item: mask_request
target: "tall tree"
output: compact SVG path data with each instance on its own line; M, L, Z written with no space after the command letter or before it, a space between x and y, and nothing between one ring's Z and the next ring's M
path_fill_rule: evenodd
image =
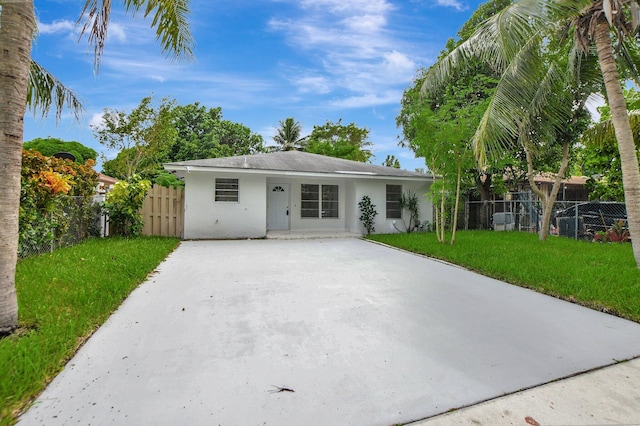
M476 130L481 116L476 112L470 115L471 109L486 108L486 99L490 97L498 79L488 67L480 66L473 68L472 72L462 73L449 81L438 92L428 97L421 96L420 92L427 70L420 70L413 83L403 93L400 113L396 118L396 125L402 129L402 138L398 145L410 148L418 157L424 157L429 170L444 178L445 186L458 180L444 175L451 160L446 161L448 140L444 137L453 137L451 144L460 147L463 142L470 147L470 140L473 133L469 134L468 129ZM491 194L490 189L494 172L501 177L505 172L494 167L479 168L472 162L467 162L463 172L465 179L475 183L483 201L490 199ZM449 131L449 121L462 125L461 132ZM452 187L450 192L437 185L433 188L441 194L452 194L456 192ZM447 202L443 197L434 198L434 203ZM449 39L448 49L453 49L455 43ZM468 138L466 142L460 140L460 136ZM481 222L488 222L487 216ZM454 167L451 173L457 173ZM444 219L439 214L438 219Z
M341 118L336 124L328 120L323 126L314 126L313 130L309 136L304 151L312 153L328 156L363 162L369 162L372 155L371 151L367 147L373 145L368 140L369 130L365 128L359 128L354 122L343 126Z
M109 150L117 150L119 154L116 158L105 163L105 173L124 180L129 181L135 174L142 174L157 169L161 160L165 155L176 136L176 131L171 125L170 114L173 103L165 98L158 107L152 106L152 97L147 97L142 99L141 103L129 113L121 110L105 109L101 123L91 126L97 140Z
M2 1L0 5L0 50L2 57L0 64L0 173L2 177L0 181L0 335L9 333L17 327L18 309L15 287L15 270L17 261L18 241L21 165L23 132L23 119L26 109L28 82L31 61L30 56L32 39L36 24L33 1L15 2Z
M274 151L286 151L303 149L307 138L305 137L301 137L301 127L300 123L295 121L294 118L286 118L285 121L279 121L280 126L276 131L276 135L272 138L277 145L271 149Z
M88 159L96 160L98 155L95 150L76 141L64 141L60 139L48 137L50 138L36 138L23 144L23 149L28 150L35 150L46 156L52 156L57 153L66 152L73 154L75 158L75 163L84 164Z
M447 141L438 130L438 126L445 133L446 121L464 121L460 133L450 132L454 144L461 147L460 135L465 134L468 139L465 143L470 147L471 136L468 131L477 127L487 100L492 96L499 79L499 73L492 67L476 59L474 64L450 76L448 80L427 97L421 96L421 89L428 71L423 69L419 71L412 85L404 91L401 103L402 107L396 121L397 126L402 128L402 138L398 144L407 147L426 156L428 166L433 170L429 161L438 161L440 170L439 174L444 177L444 185L453 184L453 188L439 190L439 184L433 188L441 194L458 193L455 189L457 179L441 175L448 168L441 168L456 161L450 159L443 162L443 155L447 155L446 149L438 155L430 155L430 150L440 151L440 144L446 145ZM466 162L468 168L461 170L464 176L463 187L470 190L468 183L472 182L482 201L488 201L496 184L502 183L502 179L513 155L509 155L478 168L473 162ZM485 20L511 4L513 0L492 0L480 6L458 32L458 40L449 39L446 44L446 50L440 53L440 58L444 57L469 38L480 24ZM435 113L434 122L436 133L423 132L419 127L425 125L423 118ZM489 223L488 215L489 209L482 208L480 222ZM448 201L442 197L434 198L436 204ZM438 218L444 226L444 215L440 214ZM456 175L458 171L454 168L450 172Z
M262 136L255 133L250 129L242 124L223 119L221 107L213 108L208 108L197 103L181 106L176 106L170 113L172 126L176 129L177 135L167 155L162 161L182 161L198 159L257 154L266 151Z
M460 45L433 70L424 87L426 92L440 84L452 70L468 62L469 58L480 58L503 71L500 85L474 139L477 156L484 161L488 155L500 152L516 138L523 136L523 111L529 116L536 116L544 107L551 116L564 114L558 103L548 102L549 98L557 94L557 86L551 82L565 78L567 70L562 70L559 63L539 54L540 45L551 39L566 44L569 65L576 74L588 61L591 46L595 46L600 74L604 82L606 98L612 112L612 120L620 153L626 204L635 259L640 268L640 214L640 171L622 88L622 83L616 62L634 77L639 76L638 31L640 24L640 6L637 0L521 0L486 21L467 42ZM555 124L561 127L563 120L554 118Z
M10 0L0 0L0 50L2 57L0 64L0 172L3 177L0 181L0 334L9 333L17 327L18 322L15 286L15 268L17 260L18 230L18 217L20 197L20 176L23 135L23 119L28 103L35 108L41 108L44 114L52 106L57 108L58 116L62 107L67 104L77 111L79 105L70 92L65 92L54 78L31 60L31 47L36 26L33 0L14 1ZM155 31L164 53L177 59L191 56L192 39L189 33L186 18L188 11L188 0L122 0L131 16L142 10L145 17L152 16L151 26ZM89 33L89 42L94 48L96 69L98 68L107 33L112 1L100 0L87 0L81 13L82 33Z

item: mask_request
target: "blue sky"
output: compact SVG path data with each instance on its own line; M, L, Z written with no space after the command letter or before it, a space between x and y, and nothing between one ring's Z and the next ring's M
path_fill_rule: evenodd
M221 107L224 119L242 123L263 136L266 145L271 145L279 121L291 116L300 123L304 134L327 121L350 123L369 129L375 164L380 164L389 153L395 155L406 170L424 167L423 159L415 159L412 152L397 146L399 130L395 125L402 95L420 68L430 66L444 46L447 39L453 37L479 4L477 0L260 0L191 0L190 29L195 40L195 61L175 63L163 57L148 22L140 17L133 18L114 6L106 45L99 74L93 72L93 56L85 37L78 42L79 30L75 25L85 0L50 0L35 2L39 31L31 56L77 94L86 110L79 123L67 111L57 125L53 116L43 120L28 112L25 121L24 141L47 136L78 141L112 157L95 139L89 125L98 122L104 108L130 111L146 96L153 95L156 100L169 96L182 105L198 102L208 107Z

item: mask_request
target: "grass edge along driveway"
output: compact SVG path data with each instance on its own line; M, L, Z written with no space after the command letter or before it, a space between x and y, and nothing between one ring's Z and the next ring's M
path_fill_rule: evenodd
M111 315L126 298L180 243L176 238L151 237L91 239L72 247L63 248L51 253L21 260L17 265L16 280L19 308L19 331L0 340L0 425L15 424L18 416L28 405L64 367L67 362L92 333Z
M390 234L370 235L367 239L459 265L487 276L634 321L640 323L640 271L636 266L630 244L608 243L609 244L587 242L552 236L541 242L536 234L517 232L459 231L454 245L438 242L434 233Z

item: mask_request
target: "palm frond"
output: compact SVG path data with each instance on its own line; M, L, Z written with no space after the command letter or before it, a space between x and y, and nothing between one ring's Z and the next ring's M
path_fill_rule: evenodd
M134 16L142 10L145 18L152 14L151 27L156 29L156 40L160 42L163 54L174 60L191 59L193 55L192 47L194 42L189 30L189 26L186 18L189 12L188 5L188 0L124 0L126 11ZM94 64L97 71L99 67L104 46L106 40L111 11L111 0L87 0L77 23L83 22L81 28L81 36L88 32L88 43L94 47Z
M163 53L174 60L187 59L191 59L193 55L192 47L194 43L192 36L189 31L187 16L189 12L189 0L124 0L127 11L130 11L135 14L144 7L144 16L146 19L149 15L153 15L151 26L156 29L156 38L161 44Z
M611 120L607 120L596 124L585 132L582 136L581 141L585 146L603 147L611 145L616 146L616 138L613 124ZM634 140L636 147L640 148L640 110L628 111L629 122L633 133Z
M27 106L35 113L40 112L43 117L47 116L51 108L54 107L56 112L56 119L60 120L63 110L65 107L71 110L77 121L84 110L80 101L76 96L74 92L65 86L56 78L50 73L36 62L32 60L30 67L27 97Z
M640 86L640 48L637 39L627 37L618 45L618 55L616 55L620 69L625 71L628 77L634 81L636 85Z
M87 0L82 11L77 23L81 23L84 19L80 32L80 37L88 32L88 44L94 48L94 66L97 72L99 68L102 54L107 36L108 25L110 20L111 6L111 0Z

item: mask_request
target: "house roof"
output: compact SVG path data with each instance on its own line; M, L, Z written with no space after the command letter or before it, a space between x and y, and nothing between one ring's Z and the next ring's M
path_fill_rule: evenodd
M101 182L109 185L114 184L119 181L118 180L118 179L105 175L101 173L98 173L98 182Z
M320 174L341 175L345 177L389 177L429 180L433 179L425 174L354 161L297 151L285 151L262 154L185 161L164 164L165 169L175 171L184 170L188 171L195 170L222 170L227 169L251 171L278 172L287 172L295 174Z
M588 179L586 176L572 176L566 179L562 179L562 183L573 185L578 185L582 186L585 185ZM548 176L539 174L534 177L534 181L540 183L552 183L556 180L554 176Z

